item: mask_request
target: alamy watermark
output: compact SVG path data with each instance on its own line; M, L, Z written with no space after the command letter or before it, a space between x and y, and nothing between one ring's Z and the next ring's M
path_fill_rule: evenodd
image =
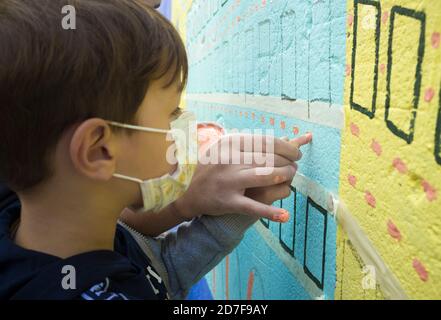
M61 23L63 29L66 30L75 30L76 28L76 10L74 6L70 5L64 5L61 10L61 14L63 15Z
M376 270L374 266L370 265L365 265L362 270L363 274L365 274L365 275L362 279L362 288L365 290L375 290L377 286L376 277Z

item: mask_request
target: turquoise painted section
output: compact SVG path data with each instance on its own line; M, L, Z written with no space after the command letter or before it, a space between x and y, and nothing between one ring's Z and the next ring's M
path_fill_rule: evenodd
M320 101L325 109L327 104L342 105L344 84L346 1L317 0L277 1L224 0L220 1L195 0L188 16L187 45L190 62L189 94L230 94L277 97L281 99L300 100L310 103ZM317 287L322 289L326 299L334 299L336 254L336 223L329 214L300 193L294 192L289 198L275 204L291 211L291 221L283 225L266 221L258 222L269 229L278 242L277 248L271 248L254 227L249 230L241 244L222 262L206 277L215 299L309 299L313 298L279 258L274 250L286 253L302 267L302 277L316 283ZM228 129L273 129L276 136L288 136L292 138L297 134L312 132L314 136L313 144L302 148L303 157L299 164L299 172L338 195L341 131L337 129L277 114L277 109L272 113L229 105L188 101L188 108L195 111L200 121L218 121Z

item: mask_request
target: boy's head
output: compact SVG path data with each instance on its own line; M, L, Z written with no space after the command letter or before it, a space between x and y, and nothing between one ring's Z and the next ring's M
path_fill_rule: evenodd
M17 192L27 192L52 179L57 180L56 184L75 184L79 187L83 181L88 181L97 185L108 183L113 173L117 172L145 179L159 176L173 169L165 160L166 150L169 144L162 134L137 132L109 126L106 120L157 128L167 129L180 100L180 94L186 83L188 69L185 48L177 32L169 22L150 7L151 0L1 0L0 8L0 179ZM76 10L76 30L64 30L61 23L63 18L62 8L66 5L73 5ZM126 186L125 182L115 181L120 186Z

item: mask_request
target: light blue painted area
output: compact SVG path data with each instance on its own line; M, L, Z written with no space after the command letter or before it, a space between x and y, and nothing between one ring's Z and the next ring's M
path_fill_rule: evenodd
M171 10L172 0L162 0L161 3L160 7L157 10L163 14L168 20L171 20Z
M321 108L329 108L330 104L342 107L344 82L346 1L316 0L268 0L264 6L261 1L241 0L239 4L235 1L195 0L188 17L187 45L190 61L189 94L222 94L264 97L269 96L287 100L301 100L306 105L319 102ZM321 211L303 194L295 192L288 198L275 204L288 210L291 214L291 221L285 224L263 221L277 241L277 247L270 247L255 227L250 229L239 246L229 255L228 272L228 293L226 281L226 261L221 262L206 278L215 299L246 299L250 271L254 274L251 299L308 299L315 298L280 258L280 253L286 254L301 267L302 277L322 290L326 299L334 299L336 252L336 223L329 214ZM217 103L198 102L190 100L187 107L196 112L200 121L218 121L228 129L273 129L276 136L294 137L293 128L298 128L298 135L312 131L314 139L312 144L302 147L303 158L299 163L299 172L329 191L338 194L341 133L339 129L315 123L314 119L303 120L278 114L277 106L271 113L253 109Z
M189 93L235 92L262 95L283 96L309 101L321 101L341 105L343 101L344 70L345 66L346 14L346 0L326 0L266 1L266 6L262 6L260 1L242 0L237 7L236 1L230 0L220 7L215 15L210 15L211 2L215 9L218 1L207 1L195 0L188 17L188 29L187 44L190 60L190 79L188 89ZM260 7L257 11L253 9L256 4Z

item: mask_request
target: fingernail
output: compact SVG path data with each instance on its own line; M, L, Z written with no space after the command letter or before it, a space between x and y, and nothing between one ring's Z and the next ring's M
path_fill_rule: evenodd
M290 216L288 211L285 210L281 210L281 213L279 214L274 215L272 220L275 222L285 223L289 221Z

